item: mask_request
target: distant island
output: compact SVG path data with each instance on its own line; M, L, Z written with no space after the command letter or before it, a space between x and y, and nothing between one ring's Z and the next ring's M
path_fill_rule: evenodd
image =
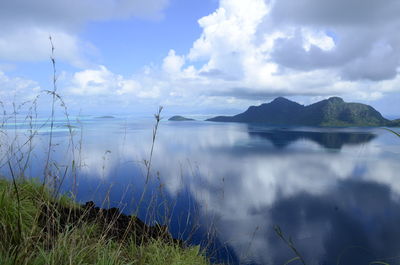
M108 115L104 116L100 116L96 118L105 119L112 119L116 117L113 116Z
M282 97L278 97L271 102L262 104L259 106L250 106L245 112L232 116L219 116L211 118L206 121L223 122L261 123L259 124L282 126L325 126L329 127L362 126L378 127L379 126L400 126L400 119L392 121L384 118L379 112L369 105L358 103L348 103L339 97L332 97L307 106L305 106Z
M167 120L171 121L194 121L194 119L192 119L181 116L175 115L177 116L173 116Z

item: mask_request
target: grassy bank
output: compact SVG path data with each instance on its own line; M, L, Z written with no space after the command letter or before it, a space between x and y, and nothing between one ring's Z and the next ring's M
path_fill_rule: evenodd
M71 224L62 221L57 214L43 215L43 209L50 210L53 214L62 209L69 209L70 213L85 211L83 207L66 196L59 196L55 199L49 190L41 184L31 181L18 181L14 183L4 179L0 179L0 264L55 264L59 265L66 264L105 264L109 265L120 264L177 264L184 265L209 264L206 258L197 247L184 248L176 244L160 239L153 238L139 244L135 238L128 236L123 239L112 237L107 232L108 227L95 221L88 221L82 218Z

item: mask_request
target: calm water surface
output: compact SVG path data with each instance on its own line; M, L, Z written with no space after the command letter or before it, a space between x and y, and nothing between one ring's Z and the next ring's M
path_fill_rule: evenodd
M355 128L343 129L309 128L275 128L241 124L197 122L161 122L155 145L150 178L145 189L146 173L143 159L149 159L153 121L137 121L133 119L106 119L86 118L74 129L75 160L79 161L77 197L82 202L92 200L107 207L119 206L127 213L134 211L141 194L146 191L139 215L144 219L162 221L165 215L170 216L170 229L174 235L204 245L208 238L212 238L209 251L215 261L237 264L283 264L295 256L273 230L277 224L293 242L308 264L366 264L377 260L400 265L400 139L382 129ZM70 135L64 121L59 121L56 125L54 136L55 148L52 157L61 166L71 163L71 153L68 149ZM27 173L32 176L42 175L49 132L44 126L34 141L34 149ZM63 183L63 192L70 192L73 182L69 176ZM19 124L18 134L27 129ZM2 173L8 175L6 168L2 168ZM14 127L9 125L10 135ZM296 260L290 264L301 264Z

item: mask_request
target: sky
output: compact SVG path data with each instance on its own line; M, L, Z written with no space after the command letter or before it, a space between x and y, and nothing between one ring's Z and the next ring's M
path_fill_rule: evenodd
M90 115L99 114L153 114L161 104L167 113L195 115L232 114L243 111L249 106L271 101L274 97L283 96L306 105L331 96L341 96L347 101L370 104L387 117L400 118L400 34L400 1L386 0L384 4L378 0L166 0L14 0L0 2L0 100L4 105L39 100L43 109L48 109L50 97L44 91L53 89L52 80L51 48L49 38L51 34L55 47L54 56L56 61L57 91L70 112Z

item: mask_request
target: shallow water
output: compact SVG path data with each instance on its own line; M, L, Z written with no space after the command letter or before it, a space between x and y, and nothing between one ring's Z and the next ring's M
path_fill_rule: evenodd
M139 215L150 222L156 220L162 221L164 216L170 216L170 229L176 237L189 238L191 242L205 244L207 237L211 238L210 252L216 261L228 261L232 264L282 264L296 256L274 231L276 224L291 239L308 264L367 264L373 261L383 261L392 264L400 263L400 180L400 139L385 130L377 128L287 128L227 123L191 122L162 122L157 134L149 181L145 189L146 169L143 161L149 158L153 121L123 118L109 119L87 118L71 127L75 149L73 158L70 146L71 132L62 120L57 122L54 132L54 146L51 158L58 163L59 172L67 172L62 188L63 192L72 191L73 179L70 174L72 158L77 168L77 199L83 202L91 200L106 207L119 206L127 213L134 212L144 190L146 191ZM33 149L26 175L41 176L48 147L49 126L40 127L39 133L33 140ZM15 133L20 134L28 128L21 123L16 130L11 123L5 130L11 138ZM8 176L7 168L3 166L1 173ZM20 136L16 142L23 143L24 136ZM296 260L292 264L301 264Z

